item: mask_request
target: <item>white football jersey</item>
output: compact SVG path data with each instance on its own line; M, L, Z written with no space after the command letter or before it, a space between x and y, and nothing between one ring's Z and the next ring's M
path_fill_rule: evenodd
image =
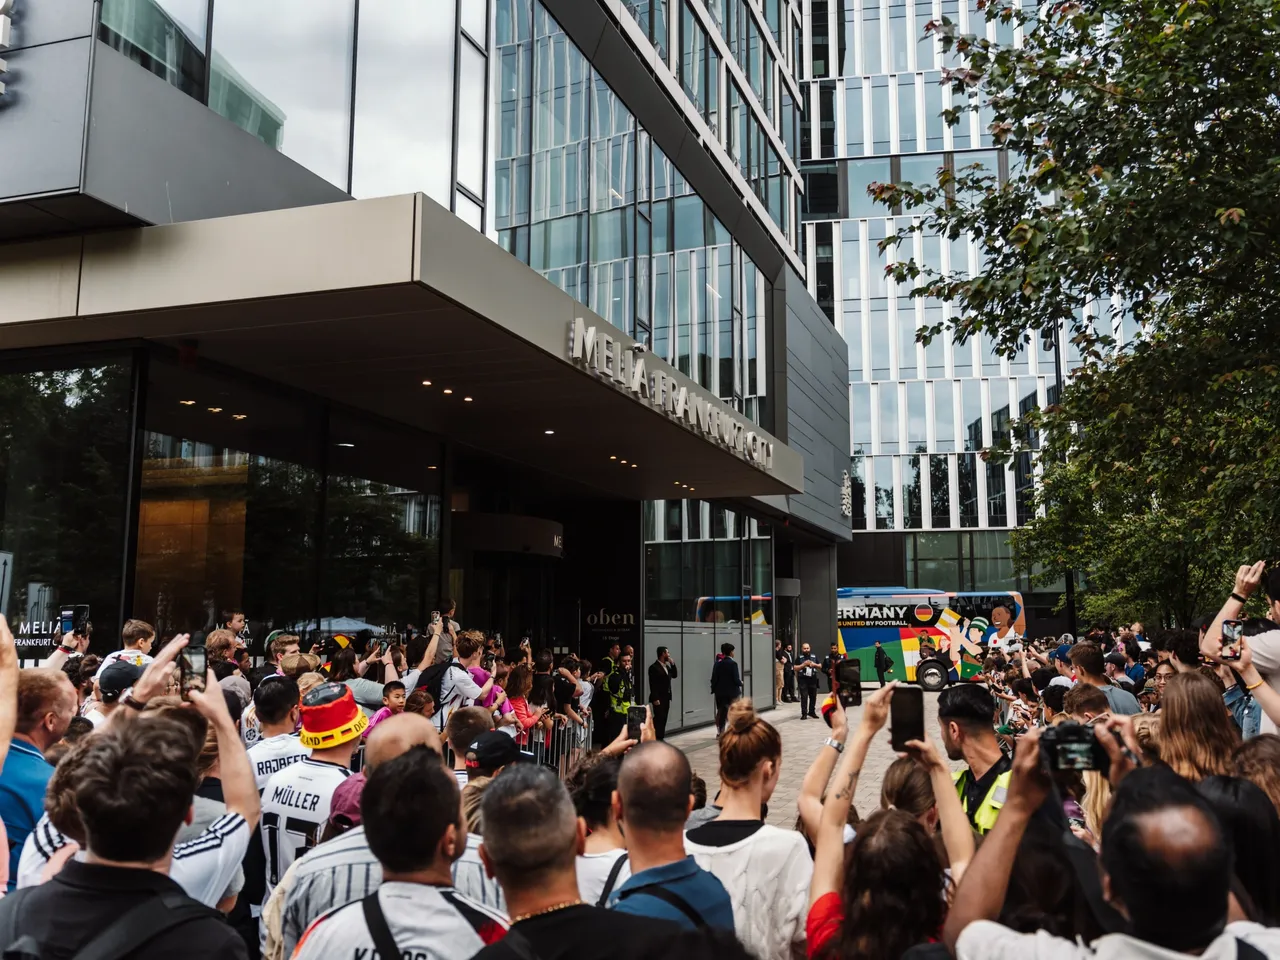
M293 862L315 846L324 825L329 818L333 792L352 773L347 768L308 757L284 767L268 779L262 793L261 835L266 859L266 902L274 888Z
M310 756L312 750L301 745L299 737L293 734L280 734L260 740L248 749L247 753L254 773L257 789L262 792L271 776L283 769Z

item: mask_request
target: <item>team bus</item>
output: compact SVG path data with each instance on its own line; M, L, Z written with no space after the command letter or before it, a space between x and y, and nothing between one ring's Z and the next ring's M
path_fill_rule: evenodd
M1020 592L951 592L927 589L853 587L837 589L837 638L843 653L860 660L863 682L876 678L874 659L877 640L894 663L886 678L914 682L930 692L940 690L950 682L968 679L980 672L985 651L1018 643L1025 631L1025 610Z

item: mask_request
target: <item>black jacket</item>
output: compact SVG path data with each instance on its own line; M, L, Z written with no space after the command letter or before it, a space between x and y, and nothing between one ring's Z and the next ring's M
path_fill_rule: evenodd
M14 922L16 936L31 935L42 947L41 956L47 960L62 960L73 956L130 909L153 898L159 911L164 909L159 898L166 893L184 894L174 880L153 871L82 863L72 860L49 882L0 901L0 930L7 931ZM210 909L208 919L192 921L164 932L131 954L132 960L166 960L177 956L187 960L235 960L248 957L243 939L214 911Z
M673 661L665 665L655 660L648 668L648 679L649 701L669 702L672 696L671 679L678 677L677 665Z
M894 661L890 658L885 650L882 648L876 648L874 663L875 669L879 671L887 671L892 668Z
M715 663L711 677L711 690L717 699L723 701L733 700L740 696L742 691L742 684L740 671L736 661L729 657L724 657Z

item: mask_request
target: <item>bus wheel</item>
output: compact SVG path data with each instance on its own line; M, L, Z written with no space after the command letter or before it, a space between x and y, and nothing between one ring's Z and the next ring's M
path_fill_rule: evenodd
M916 673L917 684L925 690L931 692L937 692L943 689L948 683L948 674L941 664L936 661L931 660L918 665Z

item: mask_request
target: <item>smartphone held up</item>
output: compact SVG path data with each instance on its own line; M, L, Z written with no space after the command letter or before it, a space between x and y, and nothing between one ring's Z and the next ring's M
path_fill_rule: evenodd
M1243 621L1237 620L1225 620L1222 625L1222 646L1220 657L1221 661L1239 661L1242 655Z
M642 705L633 705L627 709L627 739L639 742L642 736L643 729L648 717L646 707Z
M893 690L890 702L890 728L892 748L897 751L906 751L908 741L923 741L925 737L923 690L916 685L900 685Z
M179 656L181 673L181 693L183 700L190 700L191 691L205 692L206 686L207 662L207 651L203 644L197 646L190 645L183 649Z
M849 658L839 663L835 670L835 688L841 704L846 710L852 706L860 706L862 702L861 679L861 662L855 658Z

